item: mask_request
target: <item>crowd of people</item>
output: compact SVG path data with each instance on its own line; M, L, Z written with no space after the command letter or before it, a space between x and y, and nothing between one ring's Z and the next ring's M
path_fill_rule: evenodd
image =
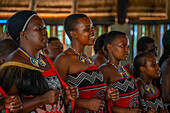
M163 38L164 52L160 60L159 65L157 63L157 46L154 40L150 37L142 37L138 40L137 47L138 54L134 59L133 63L123 66L121 65L121 61L127 60L129 53L129 40L126 34L120 31L111 31L102 35L95 39L92 20L84 14L72 14L66 17L63 24L65 32L71 41L71 44L69 48L63 51L63 45L57 37L52 37L48 38L46 28L45 22L39 17L35 11L27 10L23 10L15 14L8 19L3 37L1 38L0 45L0 102L0 111L7 113L11 112L30 113L168 113L170 105L170 72L168 69L170 66L170 48L169 42L170 36L170 30L166 31ZM92 58L88 57L84 50L86 45L94 45L95 54Z

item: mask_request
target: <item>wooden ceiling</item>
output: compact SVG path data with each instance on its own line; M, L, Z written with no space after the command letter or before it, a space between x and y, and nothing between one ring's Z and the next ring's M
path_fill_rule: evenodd
M122 5L118 4L118 0L0 0L0 19L6 19L13 15L15 13L22 10L35 10L41 18L42 18L49 24L62 24L62 23L66 16L67 16L72 13L83 13L87 15L92 19L95 24L111 24L115 23L115 20L117 20L118 12L118 6L120 10L124 10L124 4L127 7L127 12L125 12L126 16L126 21L131 21L131 22L135 21L150 20L169 20L169 12L170 0L120 0L119 2L125 3Z

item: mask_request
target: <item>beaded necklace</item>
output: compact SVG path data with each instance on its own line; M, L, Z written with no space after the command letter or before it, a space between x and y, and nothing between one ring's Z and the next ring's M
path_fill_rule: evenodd
M118 68L115 64L110 62L111 61L108 61L110 64L116 68L118 73L123 77L129 77L129 75L125 69L121 66L120 65L121 70L119 69Z
M28 57L30 58L30 61L34 66L39 67L39 63L41 66L46 66L46 63L40 58L40 54L39 53L39 58L38 59L34 58L33 58L20 47L17 49L19 50L23 53Z
M152 84L148 85L140 78L137 79L141 80L144 85L145 90L149 92L150 91L153 93L155 93L155 91Z
M85 63L86 60L88 64L92 65L94 63L89 59L91 58L85 57L83 56L81 52L81 54L76 51L75 49L70 46L71 49L79 56L79 60L84 63Z

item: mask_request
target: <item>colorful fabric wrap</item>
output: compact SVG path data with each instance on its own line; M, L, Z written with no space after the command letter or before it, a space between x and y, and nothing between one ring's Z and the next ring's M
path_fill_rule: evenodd
M1 86L0 87L0 94L2 97L0 98L4 98L8 96L7 95L4 90L3 90ZM5 109L5 113L10 113L8 109Z
M139 91L134 77L128 73L130 75L127 77L125 77L115 81L110 82L108 85L108 87L112 87L118 89L119 93L119 99L118 101L114 101L114 103L112 100L108 102L108 109L109 113L112 113L111 108L111 107L115 105L118 106L124 107L135 108L139 107ZM125 69L124 66L123 68ZM127 69L126 71L128 72Z
M68 75L66 79L66 83L70 86L73 85L77 86L79 90L79 98L88 99L93 98L97 98L101 100L105 101L106 89L106 84L104 80L103 76L99 70L97 66L93 66L91 67L90 67L86 69L84 69L74 74L72 74ZM94 111L89 111L91 110L87 109L83 108L85 109L75 109L75 113L94 113ZM104 109L99 112L96 113L103 113L105 112L105 108L102 108Z

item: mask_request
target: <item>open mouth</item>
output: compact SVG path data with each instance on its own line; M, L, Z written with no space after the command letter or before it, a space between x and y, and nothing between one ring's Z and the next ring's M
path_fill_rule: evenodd
M95 40L95 36L91 36L93 37L89 37L90 40Z

